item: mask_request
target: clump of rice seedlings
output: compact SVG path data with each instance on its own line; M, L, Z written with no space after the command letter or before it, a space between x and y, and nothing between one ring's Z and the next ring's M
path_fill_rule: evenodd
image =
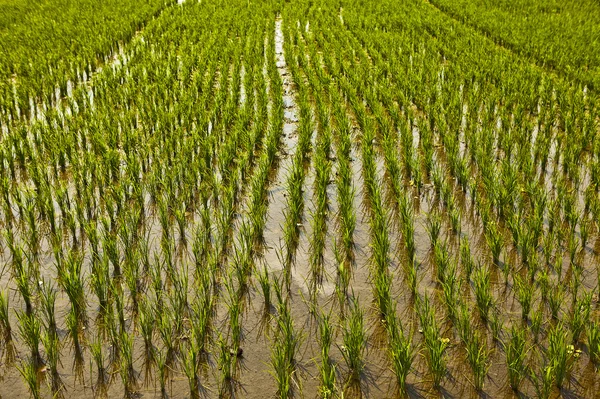
M337 264L337 276L335 289L339 304L342 309L345 303L348 295L348 286L349 288L351 269L350 271L351 264L346 261L343 257L343 254L339 251L338 246L334 240L333 252L334 252L335 263Z
M166 362L167 366L171 366L176 358L176 344L174 334L174 323L173 316L170 315L169 312L164 312L162 313L156 313L159 315L159 319L157 321L159 334L162 340L163 345L165 350Z
M577 343L579 340L581 335L584 330L585 326L589 324L589 319L591 308L592 294L588 292L583 294L583 296L575 299L573 307L574 307L573 311L570 318L569 323L573 343Z
M406 276L409 288L411 293L413 297L416 297L418 293L418 279L417 270L418 266L415 261L409 261L405 267Z
M189 348L183 352L183 370L188 380L189 387L190 391L190 397L193 399L198 399L200 396L200 391L199 393L200 385L199 374L200 362L199 355L200 357L200 352L196 346L195 340L191 340Z
M460 236L461 230L461 212L459 208L455 206L451 209L449 214L450 218L451 226L452 230L456 235Z
M374 284L373 293L376 305L379 311L381 318L384 322L395 313L394 305L392 301L391 286L391 278L390 273L384 272L377 272L374 278Z
M554 382L558 388L562 388L566 377L570 370L572 365L572 361L575 350L573 346L568 344L568 333L562 324L563 323L558 323L555 327L550 330L548 334L548 351L547 351L549 362L554 374Z
M329 356L329 353L333 337L333 330L330 321L330 315L322 314L319 320L319 342L321 350L319 371L320 369L320 381L319 394L322 399L327 399L336 397L337 390L335 385L336 375L336 369Z
M103 350L103 341L100 335L97 335L96 338L90 340L88 344L92 361L96 364L97 380L96 384L99 390L103 390L108 379L108 374L105 365L105 360Z
M258 273L258 279L263 295L265 311L269 310L271 306L271 285L268 271L266 265L264 265L262 273L260 270Z
M42 397L38 378L38 369L39 365L35 359L30 359L26 361L22 361L20 366L17 366L17 368L24 380L28 388L33 399L39 399Z
M218 340L218 346L219 350L218 355L218 368L221 372L222 383L228 383L233 379L234 363L235 357L226 341L221 335Z
M31 356L31 362L38 366L42 364L43 361L39 351L39 345L41 338L41 327L39 319L37 318L35 314L29 314L18 311L17 316L19 323L18 327L20 336L29 349Z
M461 263L465 272L465 277L467 281L470 279L471 274L473 270L474 264L471 253L470 244L468 239L465 235L465 237L461 238L460 245L460 257Z
M472 333L472 329L471 312L466 302L462 301L458 304L458 308L456 312L455 328L456 328L460 338L464 341L470 337Z
M401 195L399 199L399 211L402 224L402 234L403 236L407 254L408 262L416 262L416 247L414 235L415 228L412 207L408 195Z
M58 370L58 366L60 362L60 341L56 331L50 331L43 334L41 338L46 356L47 360L47 367L49 371L51 389L54 395L60 395L63 385Z
M343 345L340 349L350 371L349 381L355 382L359 380L362 371L364 367L364 362L363 353L366 342L366 334L364 330L364 325L363 312L360 307L357 299L353 298L351 302L350 313L346 319L343 328Z
M130 335L124 331L119 334L119 346L121 354L120 358L121 362L119 372L124 389L126 397L132 397L135 393L137 385L136 378L136 374L133 365L133 341Z
M500 264L500 256L503 246L503 238L502 234L497 226L494 222L490 222L487 226L485 233L485 237L489 247L492 253L493 262L496 266Z
M158 371L158 380L160 388L160 392L161 398L165 399L168 398L167 389L167 382L169 374L169 370L168 359L169 355L166 351L157 350L155 357Z
M548 297L548 293L550 285L550 280L548 270L549 269L545 268L539 273L537 281L540 288L540 290L541 298L543 302L547 301Z
M587 337L587 345L590 358L593 363L597 365L600 364L600 324L596 321L591 321L587 327L586 333Z
M230 330L231 342L233 346L232 351L237 352L241 338L242 332L240 321L241 313L241 298L236 292L232 282L226 284L229 298L226 305L228 309L229 313Z
M4 344L5 351L6 355L6 359L7 363L12 362L13 355L14 355L12 339L12 330L9 317L9 302L8 295L4 291L0 291L0 332L2 335L2 339L0 342Z
M441 336L440 331L435 318L435 311L430 305L428 297L426 297L418 303L417 309L424 337L426 349L428 366L433 378L433 384L436 389L440 387L441 381L445 377L447 372L445 356L444 355L449 343L449 339Z
M557 320L558 318L559 312L565 296L562 284L557 284L549 290L548 299L548 303L551 313L552 319Z
M193 302L190 316L192 325L192 337L196 342L196 347L199 352L205 352L205 346L207 338L210 333L211 313L213 309L214 298L211 292L210 282L206 281L198 291L198 295L195 301Z
M511 331L509 341L504 346L508 370L509 383L512 389L516 391L519 389L521 382L525 376L527 367L525 363L527 352L526 345L525 330L513 325Z
M278 314L276 322L277 326L275 340L272 346L271 359L272 373L276 380L277 386L277 397L282 398L289 398L292 394L292 379L296 369L295 358L300 342L294 327L290 310L288 300L283 298L279 282L275 283L278 300Z
M140 275L140 268L139 255L137 250L132 250L126 249L126 254L123 263L123 274L124 280L129 291L129 297L131 300L131 310L134 316L138 313L140 293L142 289ZM129 245L127 248L131 248Z
M346 113L341 104L342 100L338 95L332 97L332 103L334 110L334 120L338 128L338 140L337 151L338 163L336 184L337 190L337 197L339 213L338 217L339 221L339 232L345 260L352 262L354 255L354 233L356 225L356 215L354 209L353 200L355 196L355 188L352 181L352 172L350 162L350 153L352 145L350 139L350 123Z
M554 371L550 365L545 365L547 366L542 366L540 375L536 374L533 370L529 373L534 386L537 398L544 399L548 399L551 395L553 389L554 381Z
M288 362L286 358L286 354L284 345L275 343L272 348L271 359L271 365L273 369L272 373L276 379L277 387L277 398L286 399L292 396L292 375L293 371L292 367Z
M518 274L514 274L514 285L516 292L517 298L521 306L521 314L523 320L527 320L529 316L534 288L534 286L527 284Z
M156 318L151 305L149 305L147 300L141 302L139 317L139 324L140 330L144 343L144 357L147 368L153 363L155 349L153 343L153 337L156 320Z
M412 342L412 334L408 335L408 336L403 332L400 324L395 316L393 316L388 323L389 353L391 360L393 370L396 377L396 381L398 385L398 389L401 394L406 394L406 380L409 373L411 371L413 362L416 355L415 349Z
M493 304L492 294L490 288L490 281L489 270L485 267L480 266L473 274L473 283L475 294L477 307L481 317L484 321L488 321L489 311Z
M467 359L474 373L474 383L476 391L481 391L483 388L488 369L489 369L489 352L486 346L484 337L482 338L478 330L475 330L471 338L464 341L466 345L467 355Z
M17 249L13 251L13 266L14 278L16 283L17 289L21 295L25 306L25 310L28 315L33 314L33 307L32 303L33 297L33 293L31 288L29 279L32 274L30 269L23 262L21 249L18 246Z
M71 311L78 322L85 324L87 323L85 292L85 286L81 275L83 262L83 256L75 251L70 251L64 262L64 267L59 275L59 282L69 298L71 306Z
M442 242L435 245L433 249L434 260L434 264L436 269L436 275L438 282L443 283L445 279L447 271L446 269L450 266L451 262L449 250L446 242Z
M81 366L83 362L83 350L81 346L80 339L83 330L78 318L73 311L69 311L66 317L66 322L68 331L71 338L74 350L74 356L76 366Z
M323 271L324 253L327 231L327 214L329 207L329 201L327 193L327 188L331 172L331 162L328 158L328 154L330 147L331 134L328 128L325 128L319 138L315 159L315 209L312 213L312 220L311 224L313 233L310 239L310 261L312 277L315 284L321 284Z
M489 323L490 330L492 331L492 337L495 342L499 343L501 340L500 334L502 333L503 329L503 322L500 317L498 309L495 307L493 307Z
M426 228L430 239L431 247L435 248L437 245L441 230L441 216L437 212L433 212L428 215L426 222Z
M531 322L530 329L533 335L534 342L536 343L538 342L539 334L541 330L543 318L544 310L543 305L544 304L540 303L538 310L533 312L533 313L531 317Z
M46 328L49 334L57 334L57 330L55 310L56 296L56 292L52 284L52 283L43 282L41 285L41 297L40 295L41 303L41 307L45 320L46 324Z
M94 269L89 278L89 284L91 287L98 300L99 306L99 311L98 318L102 318L109 310L109 303L110 291L108 280L110 279L109 274L108 258L103 255L93 266Z

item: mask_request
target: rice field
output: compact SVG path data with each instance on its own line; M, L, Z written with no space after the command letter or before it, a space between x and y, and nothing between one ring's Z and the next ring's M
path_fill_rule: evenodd
M596 1L380 0L253 0L47 1L0 0L0 398L447 398L595 398L600 387L600 96L600 6Z

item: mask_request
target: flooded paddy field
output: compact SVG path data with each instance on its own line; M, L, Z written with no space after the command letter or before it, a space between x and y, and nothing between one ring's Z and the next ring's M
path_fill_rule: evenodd
M170 1L100 58L104 61L68 77L49 94L31 95L27 107L8 102L0 112L0 398L40 397L241 398L552 397L595 398L600 360L599 280L600 150L597 90L532 61L424 1L361 3L329 0L282 2ZM15 92L23 77L10 75Z

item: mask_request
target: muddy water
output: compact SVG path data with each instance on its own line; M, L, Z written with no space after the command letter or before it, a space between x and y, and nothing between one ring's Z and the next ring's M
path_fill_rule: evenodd
M346 397L384 398L395 397L395 382L387 360L385 337L372 301L371 260L369 214L365 205L359 142L361 133L355 124L352 134L352 182L357 191L354 199L357 221L354 238L356 255L350 285L365 311L365 324L369 339L365 351L366 366L358 388L345 386L348 373L342 354L342 333L343 315L334 295L336 266L331 244L336 234L334 216L337 208L333 183L327 188L331 204L325 260L326 278L313 303L308 294L310 220L315 207L312 203L314 178L313 168L309 165L304 190L305 213L296 261L293 267L290 297L294 326L301 338L294 389L295 397L316 398L319 387L318 363L320 351L314 309L333 313L335 336L330 358L337 366L337 384ZM448 373L440 391L433 389L422 346L418 347L413 369L408 378L410 397L514 397L508 386L504 351L501 344L492 341L489 329L477 316L472 288L467 281L463 286L463 299L473 310L474 322L485 335L491 353L489 374L483 395L476 393L472 386L470 368L465 359L465 349L446 313L431 254L431 243L425 226L429 213L437 209L445 215L445 209L430 182L419 192L406 181L405 188L414 200L415 237L419 267L419 294L429 296L436 309L442 336L451 340L446 354ZM225 386L221 383L222 373L217 366L217 346L213 345L201 375L202 397L264 398L274 396L277 389L271 371L270 359L274 336L273 312L265 309L255 274L244 302L242 347L244 351L233 383ZM265 265L273 277L279 277L282 265L276 253L280 249L287 191L286 182L298 141L297 131L298 111L295 88L290 76L283 50L282 20L278 17L275 23L275 47L277 68L284 85L284 123L278 165L269 188L269 203L264 256L255 260L259 269ZM65 315L70 306L65 294L60 293L57 300L58 320L63 340L61 375L69 397L94 397L95 373L88 350L84 351L83 372L79 375L72 359L73 352L63 327ZM398 303L397 312L406 326L413 329L415 346L424 342L418 328L413 298L406 288L401 264L404 260L399 222L392 217L389 234L392 246L390 267L393 273L393 294ZM473 213L474 202L453 184L453 194L462 210L461 236L470 239L473 258L490 265L490 255L481 227L481 219ZM491 264L492 292L504 324L503 338L510 325L519 323L521 308L512 291L512 283L505 287L498 269ZM585 351L572 368L573 383L561 393L567 397L594 398L599 379ZM129 327L133 335L139 397L159 397L155 368L151 369L149 380L145 380L142 354L143 344L133 325ZM0 394L2 398L28 397L28 392L15 367L0 363ZM190 397L187 380L179 365L172 370L168 391L169 397L178 398ZM226 303L227 293L220 291L213 341L229 329ZM588 290L594 289L596 255L590 250L582 261L586 266L583 285ZM446 238L451 256L458 257L457 235L451 231L447 218L443 217L441 236ZM40 264L42 276L50 280L57 274L46 242ZM124 394L118 371L112 370L107 397L119 397ZM157 243L161 234L157 216L151 214L147 223L151 241ZM239 215L234 218L233 237L237 235L244 214L246 193L242 188ZM527 362L534 367L540 365L536 356L545 346L532 346ZM545 341L548 329L555 323L545 310L541 339ZM382 155L377 153L377 176L382 182L386 180ZM0 287L13 287L9 272L7 268L0 275ZM522 389L523 397L535 397L532 382L525 380ZM18 292L10 290L11 308L23 308ZM90 319L94 319L98 305L90 294L87 311ZM448 166L443 149L440 144L435 159L442 166ZM181 264L191 259L190 247L181 247ZM504 261L517 261L513 250L508 248ZM418 131L413 131L413 146L417 149ZM42 390L44 398L52 396L44 384ZM26 348L18 347L21 359L25 359ZM540 300L536 293L533 309L537 311ZM240 101L243 105L246 92L242 85ZM4 252L2 256L2 265L11 262ZM565 319L570 308L566 303L563 309ZM192 217L189 224L198 224L200 219ZM593 311L596 318L598 305L594 300ZM96 333L93 325L87 338ZM12 315L13 326L17 325L16 317ZM83 269L89 270L89 258ZM108 355L110 346L103 348ZM301 28L308 32L308 24ZM564 269L569 268L565 259Z

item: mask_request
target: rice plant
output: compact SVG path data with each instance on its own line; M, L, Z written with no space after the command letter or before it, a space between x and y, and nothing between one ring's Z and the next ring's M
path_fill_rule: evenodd
M40 384L38 378L38 365L37 360L33 359L29 359L22 362L17 368L19 372L24 380L28 388L32 398L37 399L41 398Z
M541 368L541 372L539 375L532 371L531 372L531 378L533 382L536 394L537 397L541 399L547 399L551 396L554 384L554 373L552 368L549 364Z
M364 352L366 341L366 334L364 330L364 323L363 312L358 303L358 299L354 298L351 300L350 313L346 319L342 329L343 333L343 345L339 347L350 372L349 381L358 381L361 373L364 367Z
M333 336L333 331L330 319L330 315L322 313L319 319L319 331L320 357L319 373L320 381L319 394L321 398L326 399L335 397L337 392L336 385L336 368L331 359L329 354Z
M566 378L572 366L574 350L573 346L568 344L569 340L567 332L562 324L560 322L548 332L548 354L549 364L552 370L555 384L558 388L562 388Z
M413 344L412 334L406 336L401 327L398 322L388 323L389 350L392 366L400 394L407 394L406 378L412 369L415 356L416 356L416 349Z
M513 325L510 331L510 336L507 343L505 343L504 347L508 369L508 377L510 386L513 390L518 391L522 381L526 377L527 367L525 362L528 350L526 343L525 330Z
M591 361L597 365L600 361L600 326L598 322L594 321L588 325L586 332L587 338L587 345Z
M426 357L430 373L432 374L434 387L439 388L443 379L447 373L447 368L445 352L449 344L449 339L441 336L436 319L435 312L430 303L427 296L419 302L417 311L419 316L422 331L424 336L426 351Z
M29 314L22 312L17 312L17 317L19 322L18 327L19 334L21 338L27 346L30 352L31 363L36 365L35 367L37 372L37 367L42 364L43 360L40 353L39 348L41 337L41 323L35 314Z
M0 290L0 326L2 334L2 341L7 348L11 345L12 339L12 330L9 317L9 302L8 295L4 292Z
M466 340L467 359L473 371L474 377L474 384L477 391L481 391L483 388L485 380L490 364L490 353L487 348L484 340L481 336L479 332L475 331L470 339Z
M493 306L493 300L490 287L490 281L489 270L486 268L481 266L473 273L473 283L475 294L477 308L481 317L484 321L488 320L490 308Z

